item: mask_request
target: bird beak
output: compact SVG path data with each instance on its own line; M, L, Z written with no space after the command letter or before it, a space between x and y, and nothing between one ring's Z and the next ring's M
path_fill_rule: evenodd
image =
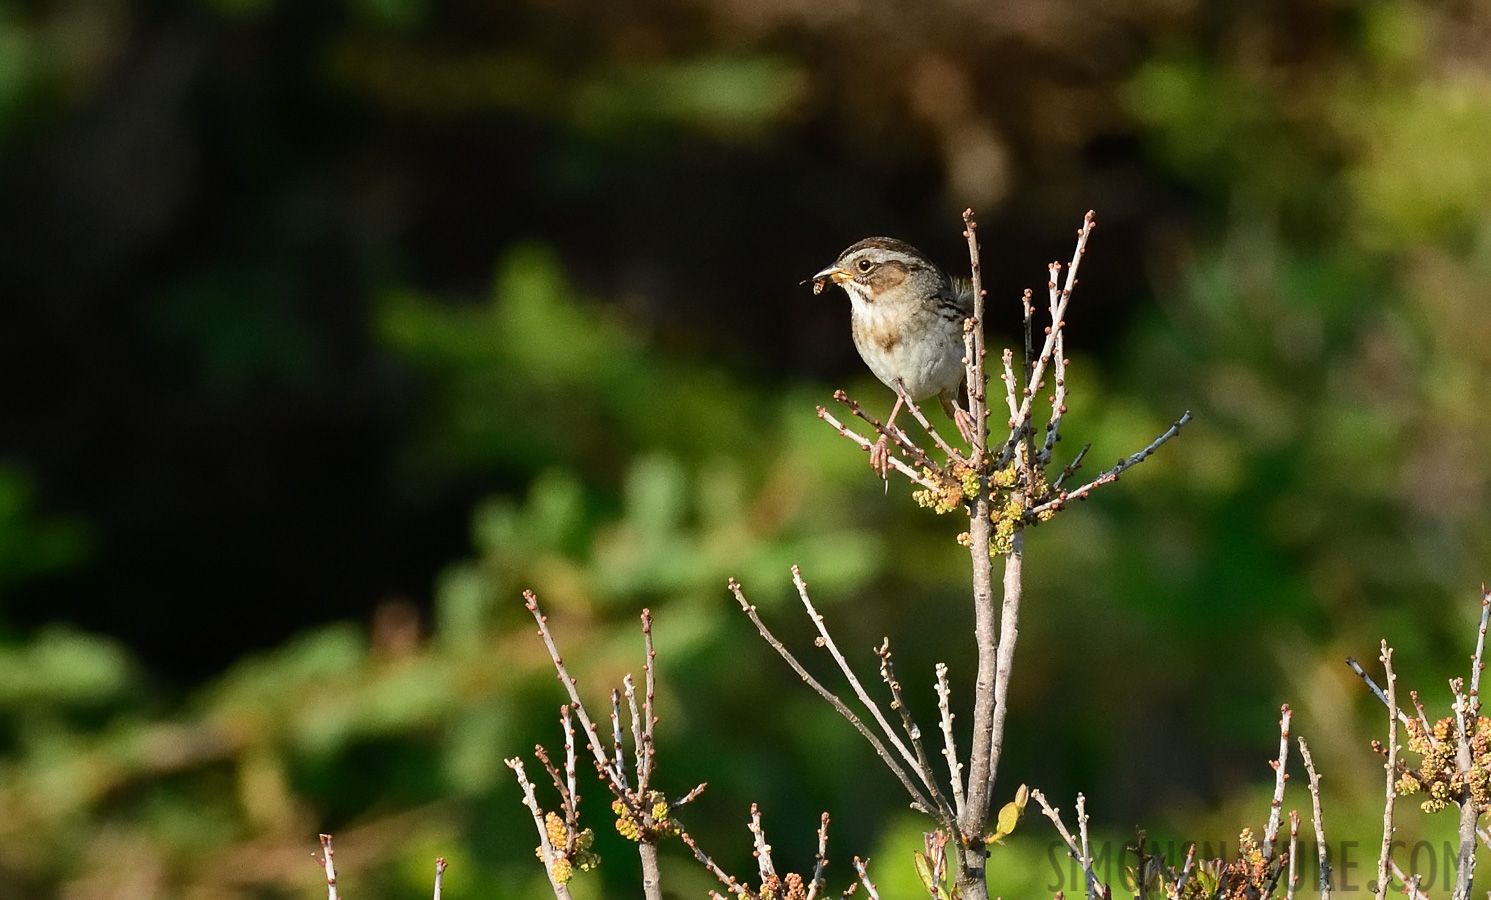
M837 284L852 279L852 275L838 266L829 266L813 276L810 280L813 284L815 294L821 292L830 279Z

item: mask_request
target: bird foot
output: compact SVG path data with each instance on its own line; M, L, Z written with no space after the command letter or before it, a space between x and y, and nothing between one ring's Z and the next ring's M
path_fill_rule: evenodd
M869 448L871 468L876 471L883 480L887 480L890 463L890 453L887 435L881 435L878 441Z
M977 428L974 418L968 411L959 406L955 408L954 420L964 440L971 448L974 444Z

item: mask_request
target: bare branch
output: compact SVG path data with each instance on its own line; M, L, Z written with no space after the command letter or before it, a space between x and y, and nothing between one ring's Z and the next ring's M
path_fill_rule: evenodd
M912 753L899 738L873 699L869 695L837 647L827 628L823 617L815 608L810 598L799 567L794 565L791 570L794 584L804 607L820 636L817 643L828 651L860 701L879 725L882 732L921 781L935 796L936 792L935 781L928 770Z
M1313 811L1313 820L1318 856L1319 887L1321 900L1329 900L1330 892L1330 871L1326 838L1323 826L1322 809L1320 794L1319 777L1307 744L1301 736L1298 740L1302 758L1309 778L1309 787Z
M573 709L580 720L590 749L598 767L612 784L624 791L625 780L617 768L608 757L605 747L587 713L576 689L576 679L569 675L547 625L547 617L541 613L536 595L530 590L524 592L525 604L533 616L538 626L538 632L548 650L560 681L570 696Z
M540 841L539 849L546 873L556 900L570 900L571 896L566 885L555 878L555 864L558 858L557 852L550 842L542 810L537 802L531 782L527 778L522 761L517 758L503 760L514 772L524 795L523 802L529 809L533 817ZM329 843L329 837L323 837L323 844ZM328 870L330 865L328 856Z
M1281 810L1286 781L1288 777L1286 769L1289 743L1289 730L1292 712L1286 703L1281 708L1280 733L1280 745L1278 759L1271 762L1276 772L1276 784L1271 806L1269 821L1265 832L1262 850L1265 859L1271 859L1280 824Z
M1189 848L1184 864L1175 884L1166 894L1171 900L1177 900L1182 894L1191 874L1195 858L1196 846L1193 842Z
M751 817L748 827L753 837L754 850L753 855L757 858L760 879L762 884L766 884L769 877L776 874L771 855L771 847L766 841L757 804L751 803Z
M1297 843L1300 817L1296 810L1290 810L1290 830L1289 857L1288 861L1289 867L1289 878L1286 890L1286 900L1294 900L1299 877L1297 873Z
M815 900L825 884L823 874L828 862L826 853L827 843L827 834L830 818L828 812L821 813L820 824L817 832L818 844L813 875L809 885L806 900Z
M693 852L697 860L728 888L730 892L748 900L759 900L756 894L727 873L702 850L693 837L686 832L680 832L680 837Z
M1383 834L1378 866L1377 900L1385 900L1391 860L1392 838L1395 830L1394 819L1397 771L1399 711L1396 700L1396 677L1392 667L1392 650L1383 639L1381 643L1380 661L1384 664L1389 727L1389 738L1387 757L1385 764L1385 792L1383 822Z
M1392 709L1398 720L1403 724L1405 728L1409 726L1409 718L1407 714L1391 705L1388 697L1370 676L1354 658L1347 656L1345 660L1346 664L1361 678L1373 694L1386 706ZM1427 722L1423 723L1427 726Z
M1458 845L1455 882L1451 900L1468 900L1472 888L1475 868L1476 826L1478 812L1474 798L1467 789L1459 800L1460 806ZM1463 679L1455 678L1451 682L1457 726L1457 742L1456 767L1462 784L1466 784L1472 767L1472 758L1468 729L1476 720L1469 718L1470 701L1463 692Z
M901 379L897 378L892 386L903 401L905 407L942 452L952 461L966 465L969 461L956 449L941 437L936 429L925 416L920 406L909 396ZM917 452L922 452L918 446Z
M869 451L874 443L841 423L821 405L817 410L818 416L836 429L839 433L857 443L862 449ZM913 482L929 489L935 489L939 486L933 481L895 457L891 455L888 459L891 466L899 471Z
M1044 813L1053 823L1066 844L1069 856L1083 867L1088 900L1095 900L1103 893L1100 888L1090 860L1080 847L1063 822L1057 809L1051 806L1041 791L1032 789L1030 793L1031 798L1036 801Z
M338 889L333 858L332 835L322 833L319 837L323 851L322 856L322 864L326 873L328 896L328 900L338 900Z
M987 449L988 434L987 423L987 375L984 368L985 346L983 326L986 302L986 293L983 287L979 248L977 237L977 225L971 208L963 212L964 233L969 249L971 284L974 306L974 314L970 323L965 323L965 333L968 337L968 354L965 361L965 374L969 400L969 412L976 426L971 458L981 462Z
M831 705L862 734L911 796L913 807L935 817L936 805L925 796L874 732L836 695L831 692L807 671L796 658L769 629L761 619L755 607L747 601L739 584L733 577L728 584L730 589L761 635L803 680Z
M945 747L942 752L947 762L949 770L949 779L956 812L960 819L964 814L965 805L962 775L963 766L958 757L953 728L954 715L950 710L950 690L947 679L947 666L939 662L936 666L938 705Z
M999 459L998 466L1003 467L1013 458L1015 446L1026 434L1029 424L1034 397L1053 354L1057 339L1064 326L1064 317L1076 279L1077 271L1085 251L1087 240L1095 224L1095 214L1089 210L1079 231L1076 248L1068 272L1067 283L1052 311L1052 322L1039 356L1032 365L1026 382L1027 386L1021 406Z
M853 866L867 892L867 895L874 900L880 900L876 887L869 877L867 870L867 861L863 861L857 856L853 858Z
M880 673L892 695L892 707L901 714L902 725L916 757L915 769L924 775L928 791L941 810L944 821L956 821L957 813L948 803L932 774L933 768L922 741L919 727L915 723L902 693L900 684L895 675L889 639L885 638L876 652L881 661Z
M433 900L442 900L443 876L447 866L447 860L443 857L438 857L435 862L436 870L433 893Z
M1038 516L1045 511L1062 509L1071 501L1085 498L1092 490L1118 480L1119 476L1127 469L1142 462L1157 451L1160 446L1177 436L1182 428L1191 421L1192 414L1188 411L1163 433L1142 450L1120 461L1112 468L1085 484L1069 492L1061 492L1058 496L1027 511L1025 517L1027 521L1036 521Z

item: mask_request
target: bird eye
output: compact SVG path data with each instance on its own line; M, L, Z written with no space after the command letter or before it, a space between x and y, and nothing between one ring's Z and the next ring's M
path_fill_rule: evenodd
M872 267L872 264L870 260L862 258L858 261L857 266L858 271L862 273L866 273L870 271Z

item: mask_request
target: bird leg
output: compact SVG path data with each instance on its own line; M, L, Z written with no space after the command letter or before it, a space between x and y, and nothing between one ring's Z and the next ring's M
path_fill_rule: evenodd
M884 480L888 479L888 472L890 465L890 457L888 432L894 428L894 420L904 403L904 399L899 392L892 411L877 442L870 447L870 465L880 476Z
M976 432L976 424L973 415L956 403L955 398L947 393L939 394L939 399L946 414L952 418L965 442L972 448Z

